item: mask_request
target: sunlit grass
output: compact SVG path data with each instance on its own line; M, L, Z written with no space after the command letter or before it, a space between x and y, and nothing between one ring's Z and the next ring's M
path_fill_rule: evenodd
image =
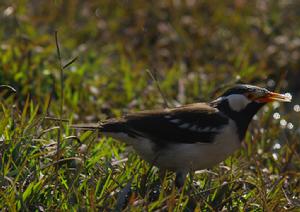
M197 211L230 210L279 211L299 208L300 180L299 135L299 97L297 76L300 65L297 59L299 26L298 16L294 16L293 27L285 26L290 16L284 16L291 7L272 3L265 5L246 4L241 1L223 2L217 1L191 2L187 4L135 2L129 5L127 1L82 3L71 0L68 5L58 1L45 4L28 5L23 1L16 5L1 2L0 33L0 85L10 85L0 87L0 210L7 210L119 210L134 211L149 210L184 210ZM127 112L151 108L161 108L165 106L161 91L170 106L199 101L208 101L214 98L227 86L238 81L242 81L292 93L295 100L285 108L276 104L267 106L253 120L242 149L222 163L208 170L200 171L188 177L182 190L174 188L174 173L168 172L162 183L157 169L149 165L123 144L110 138L103 137L96 132L77 132L69 128L69 124L76 122L95 122L110 117L119 117ZM58 29L60 41L61 67L58 60L54 33ZM61 78L60 69L75 57L79 58L64 70L64 79ZM61 135L58 129L61 121ZM58 135L61 141L58 149ZM61 112L62 95L64 99ZM64 87L61 91L61 81Z

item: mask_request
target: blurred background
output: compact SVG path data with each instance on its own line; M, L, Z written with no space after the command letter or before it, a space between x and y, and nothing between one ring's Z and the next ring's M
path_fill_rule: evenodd
M286 176L286 171L293 172L286 187L296 197L300 195L298 174L299 170L300 98L300 1L296 0L200 0L162 0L158 1L118 0L85 1L75 0L56 0L50 1L28 0L0 0L0 85L10 85L17 91L13 96L8 93L13 90L1 87L0 94L4 117L10 117L9 113L20 112L11 117L22 117L21 124L34 119L24 117L24 109L29 107L31 116L44 113L54 118L59 116L60 84L59 63L54 35L57 30L63 65L75 58L78 59L64 70L64 118L73 122L95 122L110 117L118 117L127 112L145 109L163 107L163 100L153 80L149 75L149 71L153 73L170 105L174 106L199 101L209 101L216 97L226 88L238 82L253 84L284 93L290 93L293 97L293 102L284 105L274 104L263 109L264 116L256 115L250 135L246 137L249 145L253 140L259 142L257 147L248 147L256 153L261 163L259 167L268 169L266 173L268 180L274 181L274 175ZM23 133L34 137L40 131L53 125L42 123L35 131L30 128L20 128ZM0 125L0 129L4 130L7 123L19 123L12 118ZM0 144L2 157L10 144ZM76 151L64 150L70 155L77 155ZM27 178L24 172L20 179ZM14 134L12 129L6 136ZM13 170L15 166L9 166L8 170ZM27 170L36 166L32 163ZM23 167L22 162L16 163ZM47 139L53 139L52 134ZM99 175L99 181L104 175ZM275 198L274 202L281 202ZM279 199L284 197L283 192Z
M299 103L300 55L300 2L295 0L281 1L262 0L256 1L235 0L217 1L174 0L154 1L80 1L76 0L64 1L55 0L50 2L22 0L17 2L5 0L0 2L1 20L0 32L1 46L0 84L12 84L18 91L20 99L30 93L34 98L41 99L49 91L55 96L59 95L54 88L58 78L56 49L54 37L54 32L58 30L63 60L67 61L75 57L79 58L66 72L66 94L74 95L81 100L89 101L90 107L80 104L76 105L75 111L85 116L101 109L114 113L112 108L134 107L146 108L162 100L145 70L153 71L168 99L182 104L193 101L204 101L212 99L212 93L225 86L238 82L250 83L290 93L294 96L294 101ZM67 97L66 106L72 104Z

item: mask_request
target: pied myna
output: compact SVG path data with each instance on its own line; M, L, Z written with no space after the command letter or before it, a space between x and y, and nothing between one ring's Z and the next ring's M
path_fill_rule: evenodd
M213 166L224 160L230 155L240 148L249 124L252 118L262 106L269 102L277 101L286 102L291 102L291 96L284 95L268 91L267 89L249 85L241 84L235 86L227 91L217 99L209 103L196 103L170 109L152 110L139 112L127 115L119 119L110 119L98 124L88 124L74 125L73 127L82 129L91 130L97 129L103 134L124 142L129 145L131 145L142 158L152 164L164 170L171 170L176 172L176 185L183 185L187 172L208 168Z

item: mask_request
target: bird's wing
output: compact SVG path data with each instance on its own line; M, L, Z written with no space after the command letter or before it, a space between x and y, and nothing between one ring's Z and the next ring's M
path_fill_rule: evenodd
M119 123L115 121L104 123L103 128L104 131L124 132L131 136L137 136L146 137L157 143L159 145L166 145L169 143L194 143L198 142L203 143L211 143L215 135L219 132L221 128L229 122L228 118L215 108L203 103L198 103L172 109L159 110L155 110L136 113L125 116Z

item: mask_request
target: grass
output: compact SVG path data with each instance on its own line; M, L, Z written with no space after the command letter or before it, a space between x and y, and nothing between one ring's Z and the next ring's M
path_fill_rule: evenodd
M0 206L0 210L97 210L138 211L143 210L196 211L231 210L266 211L299 210L300 205L299 110L299 47L300 19L297 15L297 1L285 4L274 1L253 1L249 3L242 1L210 1L179 3L172 1L151 2L129 1L91 1L87 2L73 1L54 1L47 4L27 0L16 3L8 1L0 2L0 40ZM68 127L70 123L99 121L109 117L119 117L123 114L142 109L157 108L213 99L226 87L239 81L260 85L274 90L293 93L293 102L284 106L275 104L265 107L252 122L243 148L218 166L198 172L187 179L184 188L180 191L173 187L174 173L168 173L161 188L157 186L159 179L158 170L142 160L129 148L117 141L99 136L96 132L76 132ZM55 30L58 30L59 40L55 41Z

